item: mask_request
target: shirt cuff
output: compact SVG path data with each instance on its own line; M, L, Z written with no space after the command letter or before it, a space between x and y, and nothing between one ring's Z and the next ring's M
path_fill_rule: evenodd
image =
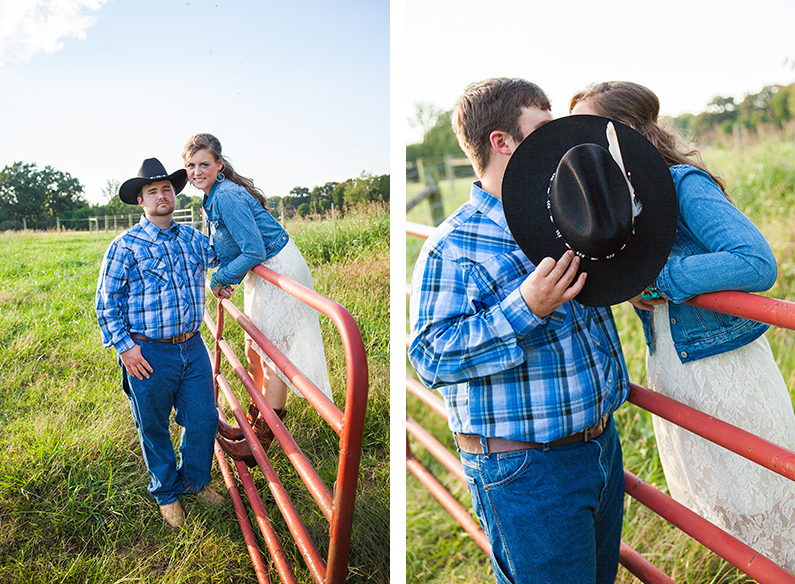
M508 323L513 329L518 336L522 337L527 335L540 325L544 324L547 319L539 317L532 312L527 305L518 288L506 297L500 304L501 309Z
M114 343L114 347L119 355L122 353L127 351L133 348L136 344L131 337L125 336L122 340L115 344Z

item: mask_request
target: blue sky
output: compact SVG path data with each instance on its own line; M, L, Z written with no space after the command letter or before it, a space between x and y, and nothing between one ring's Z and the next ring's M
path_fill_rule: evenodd
M555 117L566 115L569 96L591 83L608 80L627 80L643 83L659 95L663 114L700 113L716 95L742 98L772 84L786 85L795 81L795 38L793 34L795 3L788 0L668 0L664 2L640 2L633 0L543 2L522 0L495 0L487 4L477 0L405 0L406 37L403 98L405 143L418 142L422 134L408 123L420 101L451 110L467 83L494 76L523 77L540 85L550 96Z
M214 133L240 172L253 178L268 196L285 196L295 186L309 187L359 176L364 171L376 174L389 173L389 0L294 0L277 2L262 0L0 0L0 168L16 161L52 166L82 181L89 202L102 201L101 190L109 178L123 181L136 175L143 158L158 157L170 172L182 166L181 151L188 138L197 131ZM189 186L186 193L199 194Z

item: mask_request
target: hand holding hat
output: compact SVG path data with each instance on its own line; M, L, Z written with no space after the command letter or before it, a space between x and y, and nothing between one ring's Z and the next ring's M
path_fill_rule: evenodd
M577 302L591 306L608 306L633 298L653 282L666 261L675 237L678 209L675 187L667 166L661 155L647 139L626 125L597 116L576 114L555 120L542 126L529 135L514 152L506 168L502 186L502 200L508 226L520 248L536 266L546 257L559 258L569 249L581 258L579 272L588 272L587 282L576 297Z

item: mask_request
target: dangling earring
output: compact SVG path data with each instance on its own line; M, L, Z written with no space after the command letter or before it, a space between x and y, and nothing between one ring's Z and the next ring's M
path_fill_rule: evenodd
M216 182L220 183L221 182L225 180L225 177L223 173L221 172L220 171L216 178Z

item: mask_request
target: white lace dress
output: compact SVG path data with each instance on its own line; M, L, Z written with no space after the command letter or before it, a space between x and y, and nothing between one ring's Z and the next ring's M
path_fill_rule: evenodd
M291 362L329 398L333 400L318 314L316 310L250 271L244 279L244 311L253 323ZM263 262L264 266L285 277L309 288L313 288L311 273L300 251L293 241L289 240L287 245L275 256ZM257 344L253 342L253 347L296 394L301 395L298 391Z
M666 481L673 498L787 569L795 572L795 483L777 474L654 415L653 423ZM651 389L789 449L795 450L795 415L788 390L775 361L767 339L763 336L746 346L730 352L700 360L682 364L675 351L668 322L668 303L656 307L652 314L654 337L654 354L648 356L647 366Z

